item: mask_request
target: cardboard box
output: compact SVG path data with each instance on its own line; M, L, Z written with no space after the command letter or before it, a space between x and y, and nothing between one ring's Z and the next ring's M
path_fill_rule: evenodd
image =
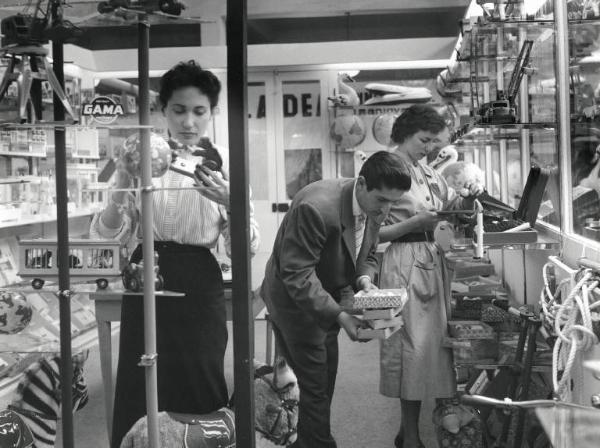
M487 245L503 245L533 243L537 241L537 233L534 228L543 197L550 174L550 169L532 166L528 175L519 205L517 210L485 193L477 197L484 209L484 226L483 243ZM503 226L504 222L510 222L512 228L520 223L529 223L530 229L508 233ZM473 231L474 239L477 243L476 231Z
M397 307L393 308L373 309L363 309L362 314L363 319L367 320L386 319L391 319L397 316L401 311L403 307Z
M444 338L443 346L453 349L454 363L457 364L471 364L489 362L493 362L498 358L499 344L495 339L468 339Z
M403 317L400 315L394 317L390 319L383 319L365 320L371 329L378 329L402 326L404 324Z
M451 337L459 339L489 339L494 338L494 331L490 326L480 321L462 321L450 320L448 323L448 331Z
M520 244L533 243L537 241L538 233L533 229L526 230L509 232L484 232L483 237L483 241L484 245L503 245ZM474 241L477 242L477 235L474 233Z
M402 325L398 325L400 326L395 327L376 329L368 329L358 328L358 338L363 340L380 339L386 339L390 337L394 333L402 328Z
M354 309L370 309L393 308L402 308L408 299L407 293L405 288L401 288L397 289L385 289L373 290L368 293L361 291L354 295L353 306Z

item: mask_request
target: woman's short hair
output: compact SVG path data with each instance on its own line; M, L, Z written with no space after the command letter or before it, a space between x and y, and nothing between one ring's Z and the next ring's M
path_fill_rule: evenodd
M358 175L364 177L368 192L374 189L382 189L382 187L407 191L411 189L411 178L409 169L399 156L394 153L383 150L371 155L364 163Z
M173 67L160 78L159 100L163 109L167 104L175 90L186 87L195 87L208 97L211 109L217 106L221 89L221 84L218 78L210 71L204 69L192 59L188 61L179 63Z
M408 138L420 131L430 132L434 134L438 134L448 126L442 116L431 106L422 104L417 104L411 106L402 112L402 113L395 121L392 128L391 139L395 144L401 144Z

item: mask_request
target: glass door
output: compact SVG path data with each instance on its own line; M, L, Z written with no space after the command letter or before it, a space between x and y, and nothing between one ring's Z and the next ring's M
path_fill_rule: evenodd
M325 72L300 73L296 72L281 73L274 71L249 74L248 93L248 104L250 179L254 206L261 233L261 251L270 253L278 227L294 196L301 188L312 182L331 176L331 156L328 132L326 76Z

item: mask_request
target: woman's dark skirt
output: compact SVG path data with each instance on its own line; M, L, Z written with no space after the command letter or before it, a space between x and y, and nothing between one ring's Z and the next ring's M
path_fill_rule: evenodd
M227 344L226 311L222 275L218 264L209 250L201 247L157 242L155 248L159 255L159 270L164 280L164 290L186 293L186 297L156 297L156 313L158 365L158 401L159 411L167 411L199 414L215 411L228 403L228 394L224 374L224 356ZM122 306L119 357L114 406L112 448L118 448L123 437L135 422L146 414L145 383L145 369L137 365L144 350L143 296L124 296Z

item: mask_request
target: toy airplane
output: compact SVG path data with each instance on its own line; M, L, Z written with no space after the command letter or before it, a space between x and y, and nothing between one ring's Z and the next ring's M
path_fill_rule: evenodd
M374 96L363 103L364 105L385 104L392 105L406 103L419 103L431 101L432 96L431 92L429 89L422 87L408 87L391 84L377 83L370 83L365 86L366 90Z

